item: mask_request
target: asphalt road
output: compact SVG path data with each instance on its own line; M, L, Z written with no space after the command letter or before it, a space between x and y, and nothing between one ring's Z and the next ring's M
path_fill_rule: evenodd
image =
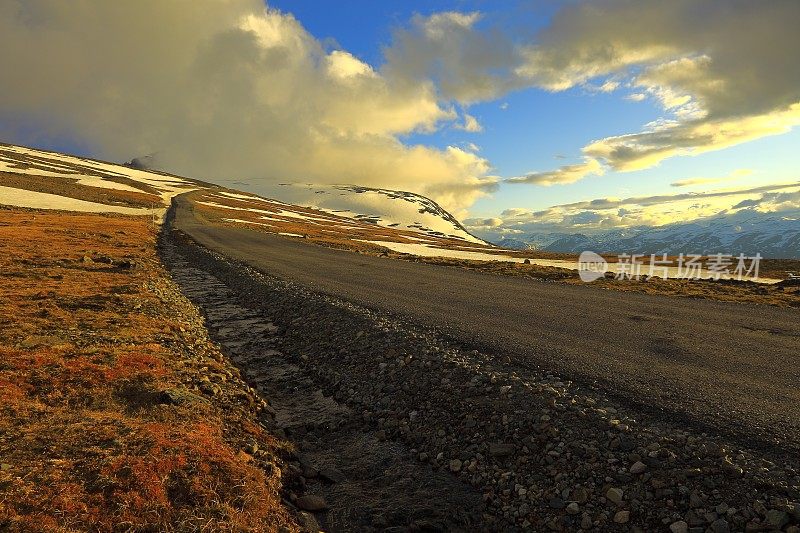
M800 451L800 311L792 309L610 291L587 286L573 286L486 274L459 269L363 255L316 246L301 241L238 228L218 227L197 220L185 199L179 197L175 225L202 245L278 277L293 280L313 289L364 305L404 315L420 323L435 326L450 336L494 353L506 355L522 367L537 367L583 383L605 388L610 394L643 407L676 423L701 427L733 436L751 445L772 447L777 451Z

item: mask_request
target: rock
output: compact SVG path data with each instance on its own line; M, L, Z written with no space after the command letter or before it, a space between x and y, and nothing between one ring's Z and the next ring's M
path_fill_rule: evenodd
M565 507L564 501L560 498L555 497L557 498L551 498L549 501L549 506L554 509L561 509Z
M589 494L586 488L582 487L577 487L570 492L570 499L578 503L579 504L583 504L587 502L589 498Z
M316 533L320 530L320 526L318 522L314 516L310 513L304 511L298 512L298 523L304 531L312 533Z
M697 492L693 491L690 495L689 500L689 504L691 508L698 508L703 506L703 500Z
M2 463L1 465L0 463L0 471L7 471L11 469L12 467L11 465L6 463Z
M573 515L577 515L580 511L580 508L577 502L572 502L567 505L566 510L569 514Z
M730 533L730 529L729 525L727 521L721 518L719 518L711 523L710 529L715 533Z
M593 524L591 517L588 513L584 513L582 516L581 523L581 528L584 530L590 530Z
M308 463L301 460L302 476L308 479L313 479L319 476L319 471L312 465Z
M207 399L182 388L175 387L161 391L160 396L160 402L163 404L171 404L175 405L203 403L208 403Z
M340 483L346 480L346 476L342 472L337 469L333 468L321 468L318 473L320 478L331 483Z
M743 469L739 466L734 464L725 463L722 468L724 474L728 477L734 479L741 477L743 473Z
M776 529L782 529L789 521L789 517L787 513L783 511L775 509L773 509L766 512L766 520L768 524L772 527Z
M630 473L636 475L644 473L646 471L647 467L643 462L639 461L636 461L630 468Z
M296 503L299 508L306 511L317 512L326 510L328 508L326 500L323 497L315 495L303 495L305 496L298 497Z
M121 261L117 263L117 267L121 269L128 270L130 270L136 268L137 264L135 261L127 260L127 259Z
M504 457L509 456L513 454L515 450L515 446L512 444L495 443L490 445L489 450L489 455L496 457Z
M624 524L628 522L630 518L630 511L622 510L615 513L613 520L616 523L620 524Z
M606 491L605 497L612 503L618 506L622 504L623 498L623 492L620 488L611 487Z
M687 522L683 521L677 521L670 524L670 529L671 533L688 533L689 526L688 526Z
M449 467L451 471L452 472L456 473L461 471L462 465L462 461L458 459L454 459L449 462Z

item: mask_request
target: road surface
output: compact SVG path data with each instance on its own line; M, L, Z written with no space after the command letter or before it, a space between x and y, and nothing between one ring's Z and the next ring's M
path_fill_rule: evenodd
M340 251L247 229L213 226L197 218L186 198L178 197L174 226L205 246L269 274L298 282L312 289L373 308L401 314L423 324L434 326L456 339L497 354L507 355L518 365L544 369L579 382L605 388L607 392L676 423L711 429L753 445L788 451L800 451L800 310L605 290L593 287L549 283Z

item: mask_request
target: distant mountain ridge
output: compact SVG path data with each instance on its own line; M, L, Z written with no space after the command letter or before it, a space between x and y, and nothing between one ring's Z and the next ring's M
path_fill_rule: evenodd
M795 259L800 258L800 210L766 213L745 209L736 213L720 215L698 221L654 227L643 226L611 230L594 234L545 232L520 235L495 241L500 246L518 249L533 249L542 251L574 253L590 250L601 253L615 253L672 254L686 253L711 254L720 253L737 255L741 253L752 256L758 253L763 257Z

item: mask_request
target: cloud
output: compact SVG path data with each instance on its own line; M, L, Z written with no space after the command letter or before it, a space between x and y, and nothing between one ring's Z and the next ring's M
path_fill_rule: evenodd
M701 193L686 193L619 198L600 198L551 206L546 209L535 211L521 208L507 209L493 219L474 219L465 221L467 227L484 238L497 240L503 236L536 233L579 233L591 234L615 228L621 230L643 226L658 226L675 222L686 222L724 214L731 214L746 210L752 210L762 213L787 213L794 216L800 208L800 182L771 184L747 188L731 188ZM491 225L480 222L485 220L493 220Z
M673 182L669 185L673 187L684 187L705 184L717 183L721 182L730 181L743 176L751 175L754 171L752 169L744 168L736 169L726 176L720 177L711 177L707 178L705 177L689 178Z
M674 182L669 185L675 187L684 187L704 184L719 183L717 182L727 181L729 178L722 177L724 178L691 178Z
M481 132L483 129L481 125L475 117L466 113L464 115L464 120L463 124L456 125L456 129L459 129L468 132L476 133L477 132Z
M207 3L200 9L189 0L125 2L90 0L68 4L55 0L11 0L0 3L0 49L6 50L0 75L0 133L6 141L82 144L99 157L119 161L153 153L160 168L223 183L242 182L254 191L276 182L350 183L404 189L430 195L447 207L459 210L493 189L496 179L486 177L490 163L476 154L454 147L442 149L402 143L401 137L417 131L428 132L458 118L453 106L440 101L439 91L431 80L396 76L377 69L344 50L328 51L290 15L266 8L261 0L234 0ZM432 41L456 27L469 28L478 15L443 14L426 22L425 30Z
M556 170L544 172L536 172L530 173L524 176L505 179L506 183L529 183L543 185L566 184L578 181L589 175L601 175L605 172L603 167L597 159L593 158L585 158L583 163L563 166Z
M491 228L499 226L503 224L503 219L499 218L487 218L485 219L473 218L471 219L466 219L464 223L474 227Z
M783 133L800 124L800 71L797 67L800 38L795 21L800 20L800 4L794 0L777 0L766 4L749 2L674 0L667 2L635 2L628 0L605 0L598 2L574 2L559 10L549 26L528 41L497 28L479 27L477 16L417 18L410 28L399 31L387 55L389 69L412 79L436 79L444 97L464 104L496 98L515 89L534 87L555 92L581 86L592 92L611 92L626 86L634 91L625 98L638 102L649 97L662 105L664 116L639 131L592 140L582 148L583 155L617 171L628 172L651 167L670 157L696 155ZM533 173L530 179L515 178L510 181L540 184L568 183L596 172L580 172L580 166L570 165L548 172ZM430 24L437 28L436 32L427 31Z
M717 150L766 136L785 133L800 122L800 69L796 68L800 38L793 21L800 17L800 4L791 0L771 2L768 7L745 3L732 3L720 0L698 3L687 0L651 3L620 0L578 5L562 10L551 25L527 51L528 62L517 69L536 84L552 90L561 90L585 83L598 76L627 76L631 85L640 90L629 97L638 100L647 95L657 100L666 112L664 119L638 133L608 137L588 143L582 152L619 171L634 171L654 166L669 157L691 155Z
M444 12L427 17L416 15L408 27L398 28L394 33L392 43L385 51L386 60L385 71L388 76L409 80L434 80L444 99L466 104L493 99L519 85L510 69L517 60L517 52L508 34L500 28L476 29L481 17L479 13Z

